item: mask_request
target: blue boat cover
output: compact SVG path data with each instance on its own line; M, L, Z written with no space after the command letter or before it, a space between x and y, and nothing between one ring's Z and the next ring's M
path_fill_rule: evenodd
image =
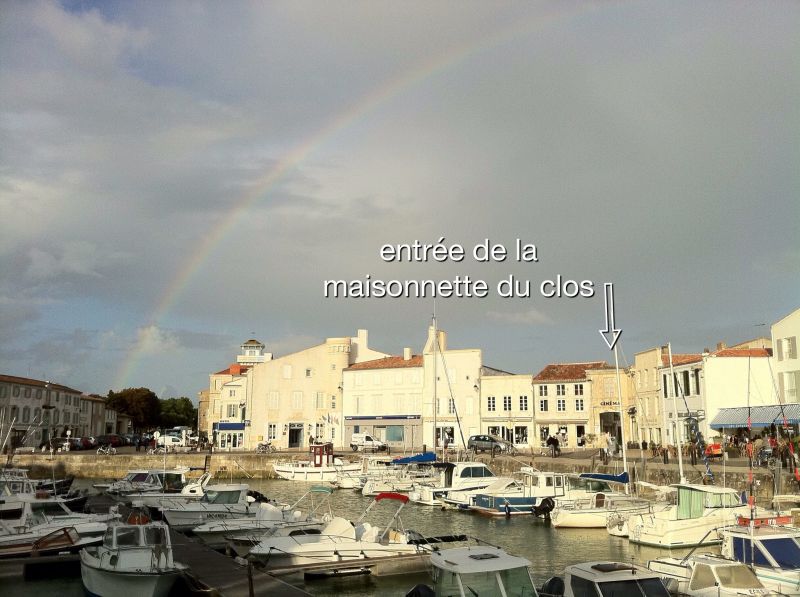
M398 458L392 460L392 464L401 464L424 463L430 463L436 461L436 454L432 452L426 452L410 456Z
M627 471L626 471L618 475L616 475L597 473L583 473L579 474L579 478L586 478L606 481L620 483L629 483L629 476Z

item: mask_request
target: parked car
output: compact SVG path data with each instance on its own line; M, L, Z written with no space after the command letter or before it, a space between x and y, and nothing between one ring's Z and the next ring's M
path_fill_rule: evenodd
M353 433L350 443L350 446L353 451L357 451L360 449L364 451L381 451L387 449L387 444L379 439L373 437L369 434L363 433Z
M468 439L467 448L469 450L477 452L482 452L489 451L495 454L502 452L511 452L514 445L507 441L491 435L473 435Z
M81 444L81 449L90 449L96 447L96 441L91 437L80 437L79 440Z
M97 442L99 446L108 445L116 447L120 447L124 445L123 439L120 435L116 434L106 434L97 437Z
M158 446L164 446L167 448L175 448L184 446L183 440L179 437L172 435L161 435L158 439Z

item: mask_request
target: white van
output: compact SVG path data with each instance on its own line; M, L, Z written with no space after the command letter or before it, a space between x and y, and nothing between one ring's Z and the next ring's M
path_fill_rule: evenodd
M386 443L365 433L354 433L351 439L350 446L353 451L357 451L360 449L364 451L379 451L388 449Z

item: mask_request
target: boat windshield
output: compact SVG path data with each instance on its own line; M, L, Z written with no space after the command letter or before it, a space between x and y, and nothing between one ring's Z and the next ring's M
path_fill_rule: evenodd
M733 566L720 566L715 568L717 576L722 587L733 589L748 589L763 588L762 584L758 579L754 572L748 567L744 565L735 565Z
M660 580L656 578L651 578L647 579L633 579L622 581L612 581L599 583L600 592L603 597L630 597L634 596L655 597L668 597L669 594Z
M461 594L459 586L459 576L466 595L496 595L509 594L513 588L513 596L528 597L535 597L536 593L529 574L526 568L522 567L507 570L457 574L449 571L440 571L436 583L435 596L441 597Z
M800 546L795 538L788 537L776 538L762 541L763 547L775 560L781 568L792 569L796 570L800 568Z
M148 473L144 472L136 473L128 477L129 482L139 482L152 481L147 477L149 477Z
M224 491L208 490L202 499L202 500L212 504L234 504L239 502L240 490L228 491Z
M147 545L166 545L167 542L165 528L160 526L149 526L145 528L145 540Z
M576 478L571 478L569 481L570 488L575 489L582 489L588 492L603 492L612 491L607 482L592 479ZM549 481L547 485L550 485Z

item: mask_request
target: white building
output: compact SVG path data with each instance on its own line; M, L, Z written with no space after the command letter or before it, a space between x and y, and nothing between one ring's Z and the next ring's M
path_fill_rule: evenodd
M517 448L526 448L530 445L539 445L534 429L534 410L532 380L532 374L517 375L484 366L481 370L480 384L481 424L480 432L494 435L513 443Z
M403 356L393 356L357 363L344 370L343 375L342 411L344 423L344 444L349 443L353 433L368 433L387 443L391 449L403 450L423 446L422 428L423 364L423 355L411 355L411 348L405 348Z
M800 308L772 325L771 329L774 354L775 375L777 383L779 397L782 403L793 403L800 402L800 360L798 356L798 337L800 337Z

